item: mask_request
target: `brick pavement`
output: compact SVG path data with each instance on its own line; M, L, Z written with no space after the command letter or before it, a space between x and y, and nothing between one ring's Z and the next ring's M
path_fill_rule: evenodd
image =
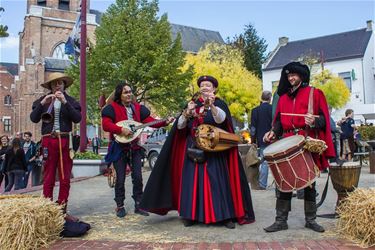
M97 249L103 249L110 250L119 249L146 250L144 249L167 250L212 250L216 249L225 250L283 250L281 249L290 250L316 250L323 249L336 250L363 249L344 240L332 239L321 240L289 241L257 242L245 242L223 243L208 243L204 242L196 243L182 243L178 242L172 243L133 242L113 241L107 241L67 239L62 239L51 245L48 249L55 250L70 249L68 250L81 249L88 249L92 250ZM375 246L367 249L375 250Z

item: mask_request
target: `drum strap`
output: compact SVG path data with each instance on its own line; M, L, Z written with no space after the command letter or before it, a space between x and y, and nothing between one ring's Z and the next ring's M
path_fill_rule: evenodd
M315 88L313 87L312 86L309 93L308 108L308 114L314 114L314 109L313 111L314 104L313 95L314 97L314 92ZM309 130L312 129L308 126L306 126L305 132L306 130L306 134L305 138L306 137L309 135ZM315 138L318 138L317 130L315 130Z
M328 174L326 183L323 191L322 196L319 202L317 203L316 207L319 208L323 203L324 202L327 195L328 188L330 175L330 171Z
M309 95L308 106L308 112L309 114L313 114L313 99L314 87L311 87Z

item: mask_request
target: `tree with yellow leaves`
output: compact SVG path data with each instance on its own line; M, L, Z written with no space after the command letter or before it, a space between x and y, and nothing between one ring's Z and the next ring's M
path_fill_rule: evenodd
M228 105L232 115L239 121L244 121L244 114L247 113L249 118L250 116L251 109L258 105L259 105L261 90L261 83L260 79L246 69L244 65L244 57L240 51L228 45L213 44L209 44L199 51L197 55L189 54L186 57L185 69L186 69L192 66L194 70L194 79L190 86L192 94L198 90L195 80L202 75L211 75L218 79L219 83L218 91L217 95L225 101Z
M313 76L311 82L313 86L322 90L327 100L329 106L336 109L344 107L349 100L350 96L350 91L346 85L343 79L337 76L332 75L328 70L323 70L323 71Z

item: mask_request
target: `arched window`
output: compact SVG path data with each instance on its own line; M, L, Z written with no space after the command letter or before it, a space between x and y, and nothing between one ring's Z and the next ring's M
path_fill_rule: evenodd
M60 43L60 44L56 46L53 52L52 57L58 59L70 59L67 57L69 56L65 54L65 43Z
M4 105L10 106L11 104L12 106L12 97L10 95L6 95L4 98Z

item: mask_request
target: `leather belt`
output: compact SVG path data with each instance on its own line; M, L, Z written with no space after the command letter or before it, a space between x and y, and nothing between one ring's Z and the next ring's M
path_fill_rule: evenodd
M45 137L58 138L58 136L59 134L61 138L67 138L69 137L69 133L71 132L50 132L52 133L42 135L42 137Z

